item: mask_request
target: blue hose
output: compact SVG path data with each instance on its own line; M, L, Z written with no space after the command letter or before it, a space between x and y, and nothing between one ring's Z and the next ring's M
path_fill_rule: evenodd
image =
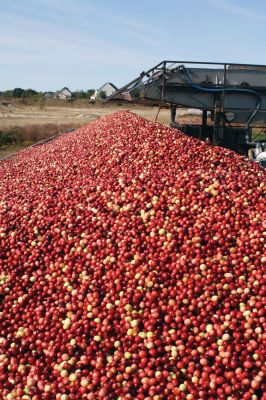
M226 92L231 92L246 93L251 94L257 97L258 98L258 102L256 106L256 107L251 115L248 120L245 128L247 132L249 129L250 124L260 108L261 104L261 98L259 94L255 91L250 89L242 89L234 88L220 89L204 88L197 84L193 83L192 79L191 79L185 66L179 66L180 70L185 72L185 74L191 86L198 90L211 93L220 93L225 91Z

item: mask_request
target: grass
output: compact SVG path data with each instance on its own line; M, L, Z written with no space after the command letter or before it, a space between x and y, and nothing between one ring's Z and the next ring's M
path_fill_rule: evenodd
M32 144L32 143L27 142L29 143L22 143L18 145L14 145L6 146L0 148L0 160L13 154L14 153L15 153L26 148Z
M61 124L55 124L49 123L47 124L30 124L23 126L17 126L6 128L4 132L8 135L11 135L13 139L17 139L11 144L0 144L0 160L27 147L42 140L55 136L65 131L70 128L78 128L83 124L75 124L71 123Z
M266 135L265 131L260 128L253 128L252 131L252 140L256 139L255 140L257 141L262 140L266 140Z

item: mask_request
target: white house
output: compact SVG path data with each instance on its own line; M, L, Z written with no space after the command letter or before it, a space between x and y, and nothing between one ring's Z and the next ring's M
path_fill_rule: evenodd
M62 100L70 100L73 96L72 92L66 87L64 87L64 88L57 92L56 91L55 97Z
M96 100L96 99L101 97L101 92L104 93L105 93L106 97L108 97L114 93L117 89L117 87L111 83L109 82L106 83L98 89L96 89L92 96L89 98L94 101Z
M55 96L53 92L49 91L49 92L44 93L44 98L47 99L51 99L55 97L53 96Z

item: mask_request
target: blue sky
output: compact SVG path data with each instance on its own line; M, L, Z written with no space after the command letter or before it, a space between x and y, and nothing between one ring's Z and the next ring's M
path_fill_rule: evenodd
M165 59L172 60L188 60L266 64L266 0L169 0L165 1L147 0L136 0L132 1L120 0L0 0L0 91L16 87L31 88L38 90L55 90L67 85L71 90L96 88L109 81L120 87L154 65Z

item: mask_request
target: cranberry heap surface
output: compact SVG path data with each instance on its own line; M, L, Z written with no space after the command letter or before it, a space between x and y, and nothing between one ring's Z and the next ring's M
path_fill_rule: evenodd
M19 152L16 156L0 163L0 393L3 400L19 399L32 400L127 399L146 400L183 399L236 400L265 399L265 254L266 232L265 214L266 172L256 164L229 150L208 145L163 125L147 121L127 110L97 120L74 132L67 133L49 143Z

